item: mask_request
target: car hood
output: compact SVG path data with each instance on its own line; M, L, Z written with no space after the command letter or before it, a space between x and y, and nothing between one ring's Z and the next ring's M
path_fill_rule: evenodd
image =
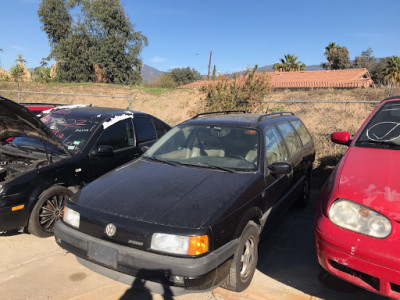
M34 115L25 107L13 101L0 96L0 139L2 139L13 136L25 136L39 139L55 146L58 148L63 149L69 155L68 151L61 142L48 128L41 120Z
M400 174L398 170L400 170L400 150L395 150L368 148L350 147L346 155L340 176L339 189L339 197L348 199L359 203L380 212L388 217L400 222Z
M228 211L233 211L243 205L244 198L248 200L252 197L245 191L257 189L250 188L260 177L260 173L231 173L203 168L180 166L173 166L143 159L139 159L101 177L82 189L72 200L76 205L124 218L156 224L186 228L199 228L211 225Z

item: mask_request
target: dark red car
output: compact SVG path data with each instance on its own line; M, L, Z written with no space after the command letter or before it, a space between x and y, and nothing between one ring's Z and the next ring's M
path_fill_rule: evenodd
M400 299L400 96L383 100L367 119L351 141L349 132L336 132L331 135L332 142L349 145L348 150L324 186L320 196L314 228L315 246L320 265L326 270L335 275L352 283L379 294L393 298Z

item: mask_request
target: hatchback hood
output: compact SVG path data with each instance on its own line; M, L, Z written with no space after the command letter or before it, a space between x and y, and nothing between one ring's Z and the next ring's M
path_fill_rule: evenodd
M69 155L68 151L61 142L47 127L41 120L34 115L25 107L13 101L0 96L0 139L15 136L25 136L39 139L62 149Z
M227 210L233 211L243 205L244 193L248 201L252 196L245 192L262 176L256 173L231 173L203 168L175 166L139 159L101 177L81 190L72 201L80 206L125 218L156 224L186 228L198 228L208 226L225 214Z
M388 217L400 222L400 150L395 150L368 148L350 147L346 155L342 170L340 176L339 193L339 197L355 201L382 213Z

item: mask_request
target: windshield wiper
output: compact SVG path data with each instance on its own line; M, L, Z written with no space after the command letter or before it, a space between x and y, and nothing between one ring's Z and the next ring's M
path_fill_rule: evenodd
M206 168L221 170L226 172L233 173L235 172L235 170L230 168L213 165L206 164L202 163L197 163L193 164L187 163L179 162L179 164L187 166L201 167Z
M155 161L166 164L174 166L177 166L177 163L166 160L164 160L154 156L144 156L144 158Z
M356 145L362 144L366 144L379 145L385 146L385 148L400 148L400 145L392 141L385 141L367 140L369 141L361 140L363 141L358 141L357 140Z

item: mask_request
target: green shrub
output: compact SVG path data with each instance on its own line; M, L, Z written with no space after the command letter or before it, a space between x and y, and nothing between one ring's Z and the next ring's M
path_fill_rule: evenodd
M50 72L51 68L45 67L41 67L38 69L38 73L36 78L35 79L36 82L47 83L49 83L51 81Z
M167 88L175 88L177 85L177 83L176 83L171 75L167 73L165 73L157 77L151 82L146 84L146 85L150 87Z
M233 80L225 76L219 78L211 84L206 87L202 87L202 91L206 94L205 103L205 110L208 111L235 110L258 111L261 107L260 101L262 101L265 95L270 91L271 87L266 77L262 74L256 74L257 64L252 70L248 69L245 71L243 75L235 74L234 73Z

